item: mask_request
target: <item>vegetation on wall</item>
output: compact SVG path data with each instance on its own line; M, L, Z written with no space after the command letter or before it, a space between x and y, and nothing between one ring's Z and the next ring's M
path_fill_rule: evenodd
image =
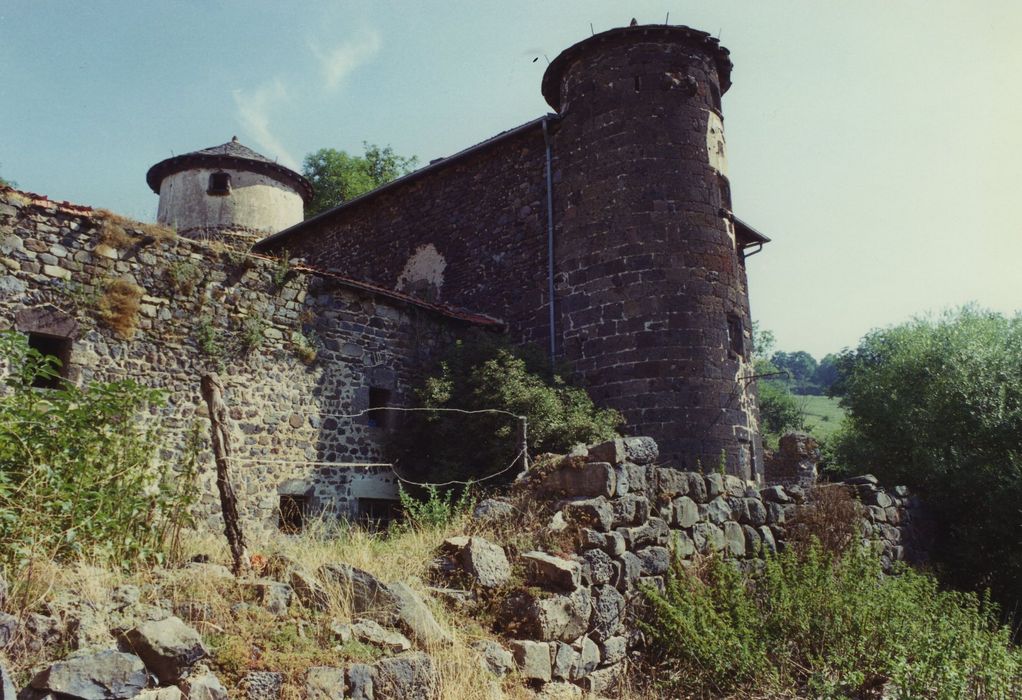
M528 448L530 455L546 452L564 452L577 443L589 444L616 437L623 418L616 411L597 408L584 390L568 384L560 374L552 374L541 354L508 346L481 332L455 344L416 390L417 406L427 408L445 408L473 411L496 409L507 413L412 412L404 415L401 429L392 435L392 451L399 469L427 472L433 481L458 480L476 480L492 475L508 466L519 451L519 415L527 418ZM515 475L510 469L503 477L504 483Z
M150 224L137 222L104 209L99 209L93 212L93 218L98 224L98 238L101 243L118 250L125 250L137 243L159 242L171 240L177 235L173 229L159 224Z
M354 156L340 150L324 148L307 155L303 162L302 173L313 185L315 192L313 200L306 206L305 213L307 218L328 210L412 171L418 162L416 157L405 157L397 155L390 146L381 147L363 142L364 156Z
M110 329L121 339L130 340L136 331L141 300L144 294L144 290L129 279L114 279L103 282L103 290L98 299L97 306L99 318L103 325Z
M833 448L834 468L873 473L884 483L905 483L922 495L939 528L935 555L951 582L978 590L989 586L1009 610L1022 600L1022 510L1022 349L1022 314L1010 318L969 306L934 318L919 318L899 326L867 334L856 349L843 354L838 361L841 377L836 388L848 413L846 428L837 434Z
M193 491L188 472L173 480L166 468L154 462L160 436L137 419L148 407L161 404L162 394L129 381L92 384L83 388L64 382L59 389L39 390L33 387L38 378L56 378L59 362L32 349L21 334L3 331L0 335L0 357L7 364L6 391L0 399L0 565L10 568L39 555L50 559L78 555L119 565L162 556L169 536L188 520L187 510Z
M196 263L190 260L178 260L168 266L164 271L164 277L172 293L189 297L203 277L202 271Z

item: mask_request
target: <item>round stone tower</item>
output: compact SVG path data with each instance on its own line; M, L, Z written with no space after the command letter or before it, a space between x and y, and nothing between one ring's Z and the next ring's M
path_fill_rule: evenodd
M597 402L623 411L631 434L648 434L658 439L664 464L681 469L725 470L748 479L762 474L757 408L750 362L751 332L743 251L749 240L735 231L727 176L721 97L730 86L731 63L728 51L709 35L684 26L629 26L597 34L565 50L549 66L543 78L543 95L560 116L554 128L554 185L556 293L562 354L582 376Z
M179 235L197 239L214 239L246 247L264 237L301 222L304 217L304 205L312 199L312 185L302 176L243 145L235 137L227 143L163 160L151 167L146 176L147 184L159 195L157 222L176 228Z

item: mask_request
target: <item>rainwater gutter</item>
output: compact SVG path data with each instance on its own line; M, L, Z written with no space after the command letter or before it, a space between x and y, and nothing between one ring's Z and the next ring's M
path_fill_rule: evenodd
M552 146L548 129L548 123L553 120L559 120L562 115L549 114L542 119L542 127L545 147L546 171L547 244L548 262L548 299L549 321L549 348L551 371L554 367L556 354L556 335L554 290L554 236L552 170Z

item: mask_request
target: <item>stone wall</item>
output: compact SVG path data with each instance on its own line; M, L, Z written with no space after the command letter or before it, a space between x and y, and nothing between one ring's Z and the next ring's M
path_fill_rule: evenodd
M513 556L510 563L524 571L524 585L512 592L501 607L498 626L511 640L509 644L524 677L539 682L572 681L597 693L607 692L621 675L626 654L638 639L632 617L642 584L663 590L673 551L685 561L714 554L753 568L758 560L787 546L788 529L800 508L811 505L812 493L796 485L763 487L730 475L685 472L656 465L660 450L652 438L638 437L614 440L541 461L515 481L516 497L519 503L549 504L546 534L556 533L557 547ZM864 542L876 547L886 566L907 556L904 543L912 537L908 494L902 486L887 493L868 475L838 486L860 497ZM449 539L447 546L455 564L474 574L479 583L495 569L487 564L487 543L466 537ZM483 523L516 517L513 501L487 500L476 511ZM491 554L503 556L499 547Z
M573 46L552 62L544 78L543 92L559 114L517 128L259 243L257 250L282 251L374 281L505 318L513 338L547 348L551 339L547 215L553 223L553 333L557 356L575 369L598 404L622 411L630 433L655 435L672 465L685 469L707 468L723 460L728 472L750 479L762 475L762 454L751 365L751 327L743 249L733 228L720 98L731 82L728 54L709 35L683 27L638 26L604 32ZM550 156L550 191L545 178Z
M367 410L372 387L392 405L404 404L417 373L433 351L449 342L468 323L492 323L329 275L173 236L171 231L4 188L0 194L0 326L67 344L66 378L77 383L129 379L166 391L167 402L154 416L169 437L163 456L177 462L183 458L188 435L194 425L205 446L209 428L198 385L202 372L217 370L223 379L235 429L234 483L245 520L276 526L280 493L304 499L310 511L326 510L353 517L359 515L359 499L396 499L396 479L388 467L343 466L385 461L381 446L394 417L349 416ZM209 455L204 446L197 458L202 466L200 514L217 520L220 512ZM131 289L138 286L137 312L103 316L112 289Z

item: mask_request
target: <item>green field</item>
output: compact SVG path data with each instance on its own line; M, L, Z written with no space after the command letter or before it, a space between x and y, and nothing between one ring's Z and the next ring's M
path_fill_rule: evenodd
M806 430L820 438L826 438L836 431L844 417L844 411L838 404L838 399L825 396L804 395L794 397L806 415Z

